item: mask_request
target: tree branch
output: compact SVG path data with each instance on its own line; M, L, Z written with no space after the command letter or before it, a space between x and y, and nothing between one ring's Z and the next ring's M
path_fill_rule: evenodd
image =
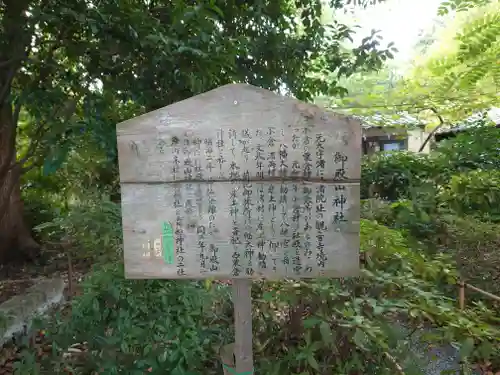
M13 120L14 124L17 124L19 119L20 112L22 107L22 101L20 100L18 100L14 107Z
M0 62L0 68L3 68L17 61L17 60L22 61L23 59L23 57L21 56L19 57L14 57L10 59Z
M2 105L10 94L12 82L18 67L19 66L13 65L12 65L7 72L7 73L4 78L4 82L2 87L0 89L0 105Z
M39 123L34 133L31 137L31 140L25 155L21 158L15 163L22 167L29 159L30 158L35 155L35 154L38 149L39 144L41 143L41 139L44 131L44 127L45 123Z
M9 151L8 158L4 160L0 167L0 182L12 168L20 166L22 174L27 170L21 167L35 154L41 141L43 133L45 122L39 123L35 131L34 135L32 135L30 144L26 153L19 161L15 161L16 141L18 121L22 105L22 94L14 106L14 111L8 114L11 120L11 130L9 144ZM29 57L30 48L24 51L25 56L19 60L19 65L13 65L9 71L10 75L9 82L2 88L2 94L6 93L10 93L11 83L16 71L24 60ZM53 61L55 52L63 46L62 40L66 32L62 29L58 35L57 43L55 43L49 48L48 53L47 61ZM37 84L47 79L50 75L49 69L40 69L38 76L32 79L32 83ZM2 95L0 95L0 105L2 102ZM60 108L52 116L56 116ZM48 67L48 64L43 65Z
M36 154L43 137L44 130L47 123L46 121L39 122L34 133L31 137L30 143L24 156L17 161L14 161L15 152L16 148L15 145L17 133L17 129L19 116L22 105L20 100L19 99L14 108L14 112L12 114L8 114L11 118L13 122L10 135L9 148L9 155L7 159L3 161L2 165L0 167L0 182L10 170L16 167L20 167L21 174L26 172L36 166L38 164L34 163L27 168L23 168L24 164L32 157ZM57 116L61 109L61 107L59 107L50 118L53 118Z
M28 57L31 47L31 39L32 33L28 32L23 28L26 20L24 13L29 7L30 0L9 1L4 0L5 3L3 20L3 37L6 42L4 51L6 55L15 56L0 63L0 67L11 65L4 77L3 87L0 88L0 106L4 104L11 91L12 82L16 73L21 66L24 59Z
M19 97L12 112L12 106L6 107L2 110L9 112L4 114L6 124L3 124L4 128L4 131L8 132L10 127L10 131L8 144L9 150L7 158L0 164L0 181L4 179L7 173L14 167L19 164L15 163L16 151L16 142L18 122L21 109L22 109L22 101ZM10 125L6 125L8 122L10 118Z
M24 164L39 151L39 147L42 142L41 142L44 130L44 126L48 123L46 122L40 122L36 129L35 134L31 136L31 141L25 156L20 159L17 163L21 168L20 174L25 173L30 170L39 165L36 160L29 165L30 166L24 167ZM68 105L68 102L58 108L50 118L56 118L61 112L64 117L64 121L68 121L70 117L74 114L76 107L76 100L70 100Z
M445 122L443 118L439 113L435 107L431 107L430 110L435 113L438 118L440 122L440 124L433 129L428 136L419 149L418 152L422 152L427 144L434 135L438 129L439 130L445 123Z
M3 160L0 166L0 181L2 181L13 166L13 161L15 157L15 148L17 128L17 123L12 123L14 115L12 112L12 108L10 104L6 105L0 107L0 111L4 112L0 114L0 118L3 118L1 130L3 134L2 133L2 138L5 134L8 138L7 145L8 149L5 160Z

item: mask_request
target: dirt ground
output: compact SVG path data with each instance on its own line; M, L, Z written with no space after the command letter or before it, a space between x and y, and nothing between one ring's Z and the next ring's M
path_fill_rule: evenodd
M0 265L0 303L20 294L40 280L48 278L60 277L68 284L70 272L72 275L72 285L76 285L85 273L89 270L91 265L88 262L72 260L70 269L68 257L57 248L49 248L43 253L44 262L32 263L12 263L5 265Z
M50 252L51 256L46 256L46 260L43 264L27 263L23 264L19 263L13 263L6 265L0 265L0 303L6 301L14 296L23 294L26 290L40 280L48 278L59 277L65 281L66 285L65 295L67 299L78 292L78 284L81 280L84 274L88 272L90 265L85 262L72 262L70 271L68 257L61 253L57 252ZM9 375L14 374L15 364L19 359L24 346L14 342L11 342L0 348L0 375ZM35 350L36 356L39 358L47 354L52 350L49 342L42 332L33 332L32 339L28 341L30 348ZM72 291L69 290L68 284L70 272L72 276ZM68 309L69 305L63 308Z

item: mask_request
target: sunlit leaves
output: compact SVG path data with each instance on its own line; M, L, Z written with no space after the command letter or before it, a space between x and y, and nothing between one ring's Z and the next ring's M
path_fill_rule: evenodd
M493 0L445 0L447 1L442 1L438 9L438 14L443 15L447 14L451 11L461 12L466 11L474 7L482 6L488 4Z
M399 118L404 126L404 117L410 116L427 125L429 130L442 123L448 126L472 115L499 105L498 88L500 81L500 66L499 62L500 50L500 9L497 3L492 3L482 8L470 8L465 17L456 23L451 23L446 30L447 34L442 35L434 41L433 45L426 49L426 55L419 57L414 66L403 78L391 79L388 68L383 78L378 75L355 75L347 83L350 92L342 101L334 100L332 106L342 111L362 116L367 123L392 126Z

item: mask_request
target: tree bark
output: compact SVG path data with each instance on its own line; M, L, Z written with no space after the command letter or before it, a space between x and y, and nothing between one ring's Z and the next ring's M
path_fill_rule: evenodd
M30 229L26 226L23 215L24 211L23 203L21 197L20 182L21 166L13 164L16 162L15 141L13 134L17 130L15 115L10 103L4 103L0 108L0 166L10 165L11 167L0 176L0 263L15 260L32 260L38 256L40 251L40 247L32 237Z

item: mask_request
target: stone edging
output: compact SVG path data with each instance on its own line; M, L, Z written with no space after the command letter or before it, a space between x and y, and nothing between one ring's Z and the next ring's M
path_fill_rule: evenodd
M52 305L61 303L64 299L64 293L65 283L62 279L56 278L39 281L21 294L13 297L6 301L0 304L0 347L17 335L22 333L30 328L33 320L36 316L45 313Z

